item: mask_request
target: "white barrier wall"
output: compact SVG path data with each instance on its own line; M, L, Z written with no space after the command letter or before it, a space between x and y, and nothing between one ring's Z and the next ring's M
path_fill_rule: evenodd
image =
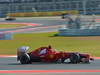
M58 35L61 36L100 36L100 29L60 29Z

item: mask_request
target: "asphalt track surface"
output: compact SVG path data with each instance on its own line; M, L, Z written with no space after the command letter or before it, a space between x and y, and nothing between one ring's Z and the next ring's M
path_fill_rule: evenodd
M74 64L60 63L37 63L35 62L31 64L22 65L21 63L16 60L16 57L1 57L0 60L0 74L3 75L15 75L19 74L20 75L20 74L27 75L81 75L79 74L86 75L100 75L100 59L95 59L95 61L90 63L91 64L81 64L83 63L78 64Z
M90 63L91 64L69 64L63 63L65 64L57 63L36 63L24 65L20 64L16 59L16 57L0 57L0 75L19 75L17 74L22 75L20 74L27 75L81 75L79 74L84 75L100 75L100 59L95 59L95 61ZM45 27L41 28L41 25L39 31L37 28L37 31L36 30L32 30L32 32L36 32L35 31L38 32L38 31L41 32L41 31L44 32L45 32L46 29L46 33L48 31L58 31L56 30L60 27L57 25L62 25L67 23L65 23L66 21L59 18L55 19L57 18L30 18L32 19L28 18L23 18L25 19L18 19L15 21L6 21L3 19L0 20L1 24L2 22L13 23L17 22L20 23L24 23L22 22L29 23L35 23L42 24L42 26L48 26L48 27ZM52 28L48 28L50 26ZM28 31L26 32L31 32L29 31ZM58 27L55 27L56 26Z
M0 58L0 70L96 70L100 69L100 60L98 59L99 60L95 59L95 61L90 63L91 64L84 64L82 63L78 64L74 64L60 63L46 63L38 62L34 62L31 64L24 65L20 64L21 63L17 61L16 58L17 57L4 57Z
M45 17L43 18L17 18L16 20L12 21L6 21L4 18L0 19L0 23L27 23L31 24L29 23L38 24L37 26L32 26L30 25L29 27L29 25L25 27L19 28L15 29L17 28L13 29L0 29L0 31L10 32L8 31L15 33L29 33L33 32L31 33L36 32L34 33L39 32L47 32L58 31L58 28L62 25L66 24L67 23L66 20L63 20L59 17L55 18L57 17L50 17L52 18Z

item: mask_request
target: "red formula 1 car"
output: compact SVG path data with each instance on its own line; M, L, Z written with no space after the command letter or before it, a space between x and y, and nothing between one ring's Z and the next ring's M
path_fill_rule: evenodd
M42 62L47 63L58 62L65 63L63 62L76 64L79 63L89 63L91 59L92 60L94 59L92 58L91 58L89 54L84 54L76 52L66 52L62 51L58 52L54 50L53 50L51 46L45 47L41 47L36 49L31 52L27 53L27 51L29 47L27 47L23 46L23 47L18 48L17 53L17 60L19 60L21 64L31 64L33 62ZM66 60L68 60L69 58L69 62L66 62Z

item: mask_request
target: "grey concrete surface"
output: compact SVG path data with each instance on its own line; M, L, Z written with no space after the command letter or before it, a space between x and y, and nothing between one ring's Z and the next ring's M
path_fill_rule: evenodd
M39 63L41 62L37 63L37 62L31 64L23 65L19 63L16 59L17 58L12 57L14 58L0 58L0 70L24 70L22 69L27 70L100 70L100 60L94 60L96 61L89 63L91 64L73 64L59 63Z
M63 72L65 73L61 72L63 73L58 72L44 73L35 73L37 72L33 73L35 72L31 73L33 72L29 73L0 73L0 75L100 75L100 72L74 72L74 70L100 70L100 60L94 60L96 61L89 63L91 64L68 64L54 63L36 63L36 62L31 64L23 65L18 62L15 57L10 57L8 58L0 58L0 71L7 70L11 71L14 70L73 70L73 72Z

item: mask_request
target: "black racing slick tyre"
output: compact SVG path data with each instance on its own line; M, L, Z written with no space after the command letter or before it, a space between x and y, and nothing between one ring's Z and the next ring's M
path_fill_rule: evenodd
M79 63L80 61L80 56L78 54L74 53L73 52L70 56L70 63L75 64Z
M30 62L30 56L27 54L23 54L20 58L20 63L23 64L29 64Z

